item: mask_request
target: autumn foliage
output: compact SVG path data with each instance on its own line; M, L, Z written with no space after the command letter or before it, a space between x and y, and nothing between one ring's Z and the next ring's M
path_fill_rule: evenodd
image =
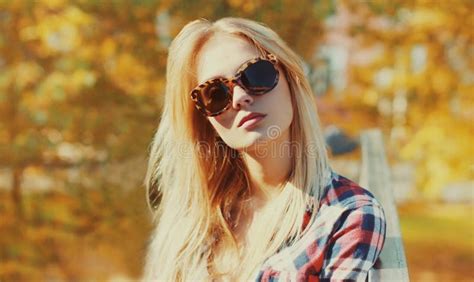
M167 49L169 42L186 22L201 17L213 20L226 16L241 16L264 22L276 31L301 56L317 97L318 107L324 126L336 125L355 138L364 128L377 127L384 131L389 159L393 163L411 163L415 169L414 186L423 199L438 200L443 189L453 183L472 183L474 179L474 139L474 37L473 2L468 0L444 1L429 0L385 1L334 0L306 1L275 0L247 1L235 0L217 1L91 1L87 0L13 1L0 0L0 233L0 280L71 280L125 278L135 279L139 277L150 224L142 183L149 143L160 118L164 90Z

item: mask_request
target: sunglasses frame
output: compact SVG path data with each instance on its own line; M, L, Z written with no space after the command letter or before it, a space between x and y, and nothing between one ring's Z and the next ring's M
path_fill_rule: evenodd
M192 100L195 104L196 108L203 114L210 117L216 116L221 114L227 110L231 105L231 98L225 107L217 112L212 112L206 109L202 102L198 100L198 95L205 89L210 85L214 84L217 82L219 82L226 87L227 91L226 92L229 97L232 98L234 86L238 85L251 95L257 96L262 95L273 90L279 81L279 72L277 66L278 61L275 55L268 53L266 55L251 59L240 66L234 77L230 78L223 78L223 77L211 79L199 85L192 90L190 95ZM261 91L251 91L246 87L242 84L241 78L244 71L250 66L260 61L268 61L273 64L276 73L276 77L274 83L269 89L265 89Z

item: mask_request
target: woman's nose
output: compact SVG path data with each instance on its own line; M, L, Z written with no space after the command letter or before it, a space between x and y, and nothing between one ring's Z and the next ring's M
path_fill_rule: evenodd
M246 106L252 104L254 100L253 96L249 95L244 89L237 85L233 87L233 93L232 104L233 108L238 109L239 109L245 105Z

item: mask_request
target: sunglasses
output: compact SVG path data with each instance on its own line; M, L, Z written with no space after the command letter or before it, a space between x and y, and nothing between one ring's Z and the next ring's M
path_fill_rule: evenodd
M265 56L252 59L246 62L240 67L233 78L219 78L211 79L195 87L191 92L191 98L194 102L197 109L206 116L215 116L219 115L228 109L232 103L232 95L234 86L238 85L245 90L248 94L256 96L262 95L272 90L278 83L279 77L279 73L276 67L277 61L276 57L272 54L266 54Z

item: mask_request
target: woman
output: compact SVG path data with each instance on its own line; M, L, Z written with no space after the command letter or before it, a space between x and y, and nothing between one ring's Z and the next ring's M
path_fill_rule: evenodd
M146 180L149 195L159 194L159 205L155 215L157 224L149 246L143 280L176 281L269 281L276 278L280 281L316 281L329 278L339 280L345 279L364 280L383 247L385 236L385 219L382 208L372 194L330 169L313 97L298 56L268 27L250 20L235 18L224 18L213 23L202 19L191 22L184 27L171 44L167 65L167 84L162 118L152 144Z

